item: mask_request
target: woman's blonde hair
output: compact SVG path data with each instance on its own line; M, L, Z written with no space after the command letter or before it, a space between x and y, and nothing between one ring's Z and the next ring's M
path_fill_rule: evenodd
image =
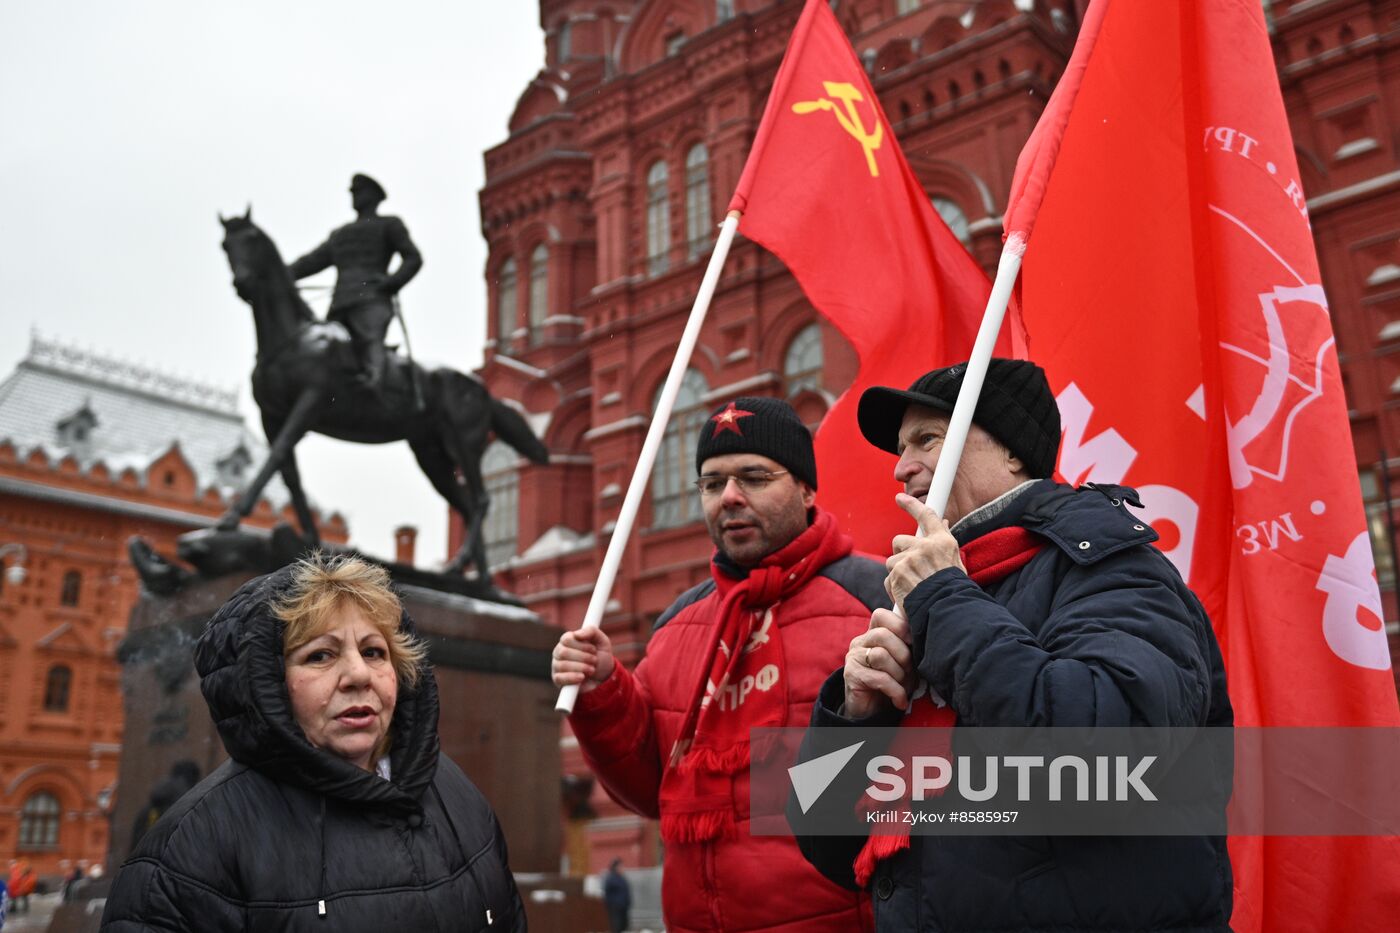
M319 552L294 565L291 588L272 605L272 612L285 626L283 639L284 655L288 655L326 631L334 615L345 606L353 605L382 633L388 644L390 658L400 683L411 687L417 684L421 665L426 655L426 646L401 628L402 604L391 588L389 575L383 568L356 557L328 556Z

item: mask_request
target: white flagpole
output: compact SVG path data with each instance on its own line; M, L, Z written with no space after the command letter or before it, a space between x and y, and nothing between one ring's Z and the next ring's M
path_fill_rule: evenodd
M1014 232L1008 239L1001 254L995 279L952 414L925 503L942 517L945 510L990 360L992 356L1025 249L1025 240Z
M1008 239L1001 254L995 279L959 392L925 503L941 517L944 513L987 370L1005 314L1025 249L1025 240L1014 232ZM918 688L910 698L917 698L926 692L937 707L946 707L946 702L926 681L920 680ZM905 615L902 604L896 603L893 609L902 619ZM914 533L921 538L924 532L920 526Z
M668 422L685 372L697 341L740 218L739 211L730 211L723 222L711 257L680 340L619 514L582 624L581 629L599 627ZM567 713L572 712L579 690L578 684L562 687L554 709Z

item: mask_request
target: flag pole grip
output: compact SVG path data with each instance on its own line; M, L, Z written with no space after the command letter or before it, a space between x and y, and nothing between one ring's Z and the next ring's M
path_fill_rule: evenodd
M1019 269L1025 242L1013 234L1008 240L999 259L998 269L954 408L924 504L943 517L986 373ZM897 603L893 609L899 617L905 618L902 603ZM924 532L920 526L914 533L921 538Z
M942 517L944 513L984 381L1024 253L1024 241L1014 233L1007 241L1000 258L995 279L953 411L925 503Z
M925 503L941 517L944 513L985 377L1019 270L1026 241L1014 232L1008 239L1001 254L995 279L954 408ZM918 697L926 689L933 703L940 708L947 703L925 682L921 682L921 688L912 695ZM901 618L906 618L902 603L896 603L893 610ZM922 527L914 533L922 537Z
M741 216L739 211L730 211L723 222L711 257L702 280L660 396L614 528L580 629L597 628L600 624L658 452L686 370L694 350ZM579 690L578 684L561 687L555 710L566 713L572 712Z

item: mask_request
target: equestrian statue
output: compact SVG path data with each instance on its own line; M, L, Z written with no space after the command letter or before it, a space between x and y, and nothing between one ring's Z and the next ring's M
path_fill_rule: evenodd
M327 319L344 324L350 335L359 365L358 378L373 388L382 377L385 361L385 335L396 313L396 295L421 270L422 258L400 217L378 215L377 207L387 196L381 184L365 174L355 174L349 187L357 219L334 230L323 244L288 266L294 281L334 266L338 272ZM399 267L390 275L388 268L395 253L399 256Z
M220 218L225 234L222 244L232 271L235 291L253 310L258 347L252 385L270 447L266 462L215 527L231 532L254 507L274 472L282 475L304 536L316 547L320 540L299 476L294 447L308 431L358 443L408 442L427 479L464 521L469 534L445 569L456 575L474 567L479 581L489 583L483 527L489 503L479 464L492 433L531 462L547 463L548 452L519 412L492 396L476 377L448 368L425 368L398 354L384 354L383 337L393 313L393 294L415 274L422 261L399 220L374 213L384 189L367 176L356 176L351 189L360 218L333 233L327 243L288 268L271 239L251 221L251 206L243 217ZM328 321L318 320L301 296L294 280L334 263L339 273ZM395 252L400 256L400 266L391 276L386 269Z

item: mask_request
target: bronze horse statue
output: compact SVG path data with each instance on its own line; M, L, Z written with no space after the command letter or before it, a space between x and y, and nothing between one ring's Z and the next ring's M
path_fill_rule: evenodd
M221 218L225 233L222 245L232 270L234 290L253 309L258 347L251 385L271 447L266 462L216 526L221 530L234 530L255 505L273 474L280 471L302 530L312 546L319 545L319 535L302 487L294 447L308 431L363 444L407 440L422 470L437 491L464 520L469 534L445 569L458 574L473 566L480 580L489 583L483 528L489 502L479 465L492 433L533 463L547 463L549 453L520 413L492 397L478 378L447 368L429 369L391 353L380 385L370 388L357 379L359 365L345 326L317 319L301 296L273 241L251 221L251 206L243 217Z

